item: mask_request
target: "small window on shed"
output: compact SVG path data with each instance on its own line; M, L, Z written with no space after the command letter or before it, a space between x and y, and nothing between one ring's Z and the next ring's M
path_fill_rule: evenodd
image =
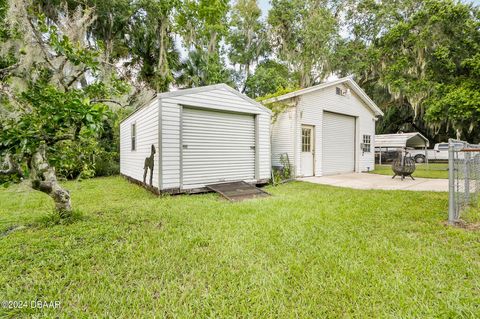
M363 142L364 146L363 151L366 152L371 152L371 135L363 135Z
M339 95L343 95L343 91L340 87L336 87L336 94Z
M133 123L131 126L131 150L134 151L136 150L136 123Z

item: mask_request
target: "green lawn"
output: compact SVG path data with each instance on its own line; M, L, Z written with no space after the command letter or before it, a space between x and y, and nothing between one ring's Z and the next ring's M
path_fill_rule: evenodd
M416 169L413 175L414 177L427 178L439 178L448 179L448 163L430 163L428 164L416 164ZM376 170L369 172L375 174L388 175L393 176L393 172L391 168L391 164L384 165L380 165L376 164L374 169Z
M216 194L158 197L118 177L68 183L75 207L82 212L83 218L69 225L48 225L43 217L53 208L50 200L44 195L19 186L0 191L0 233L12 225L31 225L0 237L0 300L26 300L61 301L61 310L15 309L0 309L0 317L22 317L26 316L72 318L149 318L158 317L203 318L207 317L274 318L328 318L349 317L372 318L426 318L479 317L480 310L480 233L443 226L447 209L447 193L354 190L297 182L266 188L273 194L271 198L232 203L222 200Z

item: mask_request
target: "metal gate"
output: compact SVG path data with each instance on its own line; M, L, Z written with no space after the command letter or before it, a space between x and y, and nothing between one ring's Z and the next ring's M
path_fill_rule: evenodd
M449 142L449 210L448 221L452 224L469 218L470 212L479 212L480 180L480 145L476 144L472 144L462 141L450 139Z

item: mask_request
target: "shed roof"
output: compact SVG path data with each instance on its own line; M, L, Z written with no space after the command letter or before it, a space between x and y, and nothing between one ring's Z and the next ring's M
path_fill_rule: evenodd
M408 133L387 134L375 135L375 147L428 147L429 143L428 139L421 134L417 132L412 132Z
M124 119L120 122L124 121L140 110L149 105L155 100L159 100L159 99L198 93L202 92L206 92L220 89L226 90L238 96L249 103L255 105L259 109L269 114L273 114L271 110L260 103L252 99L226 84L222 83L217 84L199 87L194 88L182 89L176 91L157 93L154 98L153 98L146 103L136 109Z
M160 99L165 98L184 95L210 91L219 89L223 89L229 91L234 94L240 97L246 101L256 106L263 111L268 112L266 113L272 114L271 110L260 103L250 98L246 95L240 92L235 89L224 83L219 83L221 84L217 84L199 87L186 89L182 89L175 91L160 93L155 97Z
M307 88L299 90L276 97L264 100L263 103L267 104L291 98L326 88L335 85L341 84L341 83L345 84L357 94L375 114L379 116L383 116L383 112L381 110L357 83L350 77L344 77L336 80L323 83Z

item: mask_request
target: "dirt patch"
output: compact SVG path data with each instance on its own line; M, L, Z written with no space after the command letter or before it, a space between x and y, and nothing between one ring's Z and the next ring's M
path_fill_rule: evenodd
M470 231L479 231L480 229L480 222L473 223L462 220L458 220L450 224L448 221L446 221L442 223L446 226L451 226L464 229Z

